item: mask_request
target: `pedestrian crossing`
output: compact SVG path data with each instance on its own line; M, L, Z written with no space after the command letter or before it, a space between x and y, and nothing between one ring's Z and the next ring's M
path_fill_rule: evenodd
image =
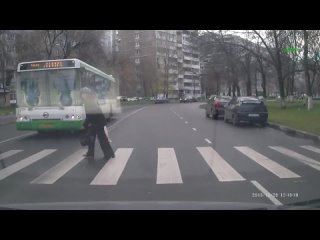
M246 180L225 160L211 147L197 147L198 150L202 156L214 173L219 180L219 181L223 182L230 181L241 181Z
M133 148L120 148L122 149L117 149L115 153L116 158L113 158L108 161L93 180L90 184L93 185L116 185L133 151Z
M292 179L305 177L300 173L293 171L290 167L281 165L271 152L283 155L285 160L282 164L289 164L293 161L316 170L320 172L320 155L317 159L299 153L300 148L306 150L314 156L320 154L320 148L307 145L294 147L295 151L282 146L266 146L267 154L263 154L248 146L235 146L233 147L239 155L248 159L250 163L260 167L264 170L271 173L279 179ZM198 153L201 160L212 174L212 181L226 182L247 181L246 173L242 170L237 170L232 161L224 158L222 154L210 146L202 147L195 147L194 151ZM157 158L154 162L156 168L155 183L160 185L171 184L184 184L184 175L183 168L190 160L186 161L177 157L176 148L157 148ZM105 186L110 185L117 185L128 165L128 161L138 161L139 159L133 157L133 153L140 150L133 148L118 148L115 152L115 158L112 158L103 165L88 184ZM54 184L84 160L84 154L87 149L79 149L66 157L55 165L46 170L28 183L32 184ZM54 156L58 149L44 149L5 167L0 168L0 182L21 171L25 168L30 167L37 162L41 163L41 160ZM0 161L14 157L18 158L19 154L28 150L17 150L13 149L0 153ZM152 159L147 160L152 161Z

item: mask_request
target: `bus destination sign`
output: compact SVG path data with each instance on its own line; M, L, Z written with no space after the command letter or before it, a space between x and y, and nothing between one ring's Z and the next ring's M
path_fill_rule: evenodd
M20 65L20 70L30 70L45 69L49 69L66 68L75 67L75 61L73 60L65 60L63 61L45 61L39 62L25 63Z

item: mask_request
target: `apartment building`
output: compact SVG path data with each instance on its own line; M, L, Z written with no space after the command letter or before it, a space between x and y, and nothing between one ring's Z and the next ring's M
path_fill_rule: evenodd
M200 97L201 93L201 88L199 79L200 73L199 50L197 39L197 30L119 30L119 37L120 41L119 48L120 80L120 91L122 95L135 96L154 96L161 97L178 98L185 95Z

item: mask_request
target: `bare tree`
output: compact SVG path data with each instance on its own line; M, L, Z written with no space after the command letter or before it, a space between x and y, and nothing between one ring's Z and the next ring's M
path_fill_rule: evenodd
M309 68L309 61L308 57L309 51L309 31L305 30L303 30L303 35L304 45L303 49L304 63L304 68L305 76L306 86L308 101L308 110L310 110L313 108L312 93L312 88L310 79Z
M7 33L7 31L5 30L0 30L0 65L1 75L2 83L1 83L4 93L4 102L6 102L6 97L5 86L6 81L5 77L6 65L7 54L6 47L5 37Z
M42 30L40 33L41 38L45 49L47 59L52 59L52 56L54 48L57 46L59 37L60 36L63 34L64 30Z
M251 81L252 69L252 55L250 53L246 53L243 58L243 60L240 60L241 64L242 65L245 72L247 76L246 87L246 94L247 96L251 96L252 94L252 85Z

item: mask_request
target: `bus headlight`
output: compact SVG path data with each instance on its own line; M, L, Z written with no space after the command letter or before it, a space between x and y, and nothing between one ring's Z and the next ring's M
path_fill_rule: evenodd
M66 115L65 118L68 119L69 117L69 115Z
M28 121L28 119L29 121L28 116L22 116L20 115L17 119L20 121Z
M73 115L72 114L71 119L74 119L76 117Z
M81 119L81 116L79 115L77 115L77 119Z

